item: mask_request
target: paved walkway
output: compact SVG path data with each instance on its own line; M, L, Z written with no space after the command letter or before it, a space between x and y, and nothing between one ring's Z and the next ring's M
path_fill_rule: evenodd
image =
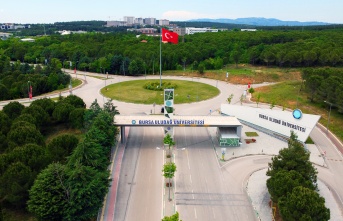
M272 221L272 210L269 205L270 197L266 185L266 181L268 178L266 175L267 168L254 173L250 176L249 181L247 185L247 192L250 197L253 206L259 217L263 221ZM320 180L317 181L320 196L325 197L325 204L327 208L330 208L330 220L337 221L342 221L343 217L340 211L340 207L339 206L334 199L334 197L330 189Z
M245 132L255 132L259 135L255 138L257 142L248 144L244 141L240 147L226 147L225 162L220 161L223 166L228 161L241 157L252 155L268 155L271 157L278 154L281 149L287 147L287 143L276 138L270 136L247 126L243 124L242 133L242 141L252 138L245 135ZM266 221L272 220L272 211L269 205L270 197L266 185L266 181L268 178L266 175L266 169L264 169L251 174L246 187L246 189L253 207L261 220ZM340 207L331 191L322 181L318 180L318 186L320 195L325 198L325 204L331 211L331 220L343 220L343 216L341 212ZM322 167L327 167L323 153L314 143L306 146L310 152L310 161L315 165ZM216 137L216 128L208 128L209 134L211 135L218 160L222 158L222 151Z
M116 201L119 179L121 168L122 160L124 155L126 143L127 142L121 143L121 139L120 139L116 149L112 157L110 169L112 182L107 195L104 201L104 205L99 218L98 216L98 220L105 221L110 221L114 220L114 214L116 202ZM125 141L126 141L129 134L129 127L125 127Z

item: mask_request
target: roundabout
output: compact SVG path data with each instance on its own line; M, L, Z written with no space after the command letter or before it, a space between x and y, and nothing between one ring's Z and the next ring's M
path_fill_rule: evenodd
M175 96L174 100L175 104L190 103L210 99L219 95L220 92L218 88L207 84L194 81L184 80L178 80L164 79L163 84L161 90L159 87L159 81L157 80L147 79L149 80L135 80L122 82L109 85L101 89L101 93L106 97L116 100L126 102L138 104L163 104L163 85L167 85L166 89L167 88L174 88L175 92Z
M178 208L183 212L182 219L185 215L191 221L196 215L199 220L202 215L210 219L215 217L220 220L234 220L248 218L243 216L243 211L249 211L249 220L253 220L253 211L250 204L246 200L244 185L247 176L251 174L257 169L266 167L268 162L268 154L275 154L275 149L269 148L274 151L269 153L267 148L253 148L258 152L264 153L261 159L247 159L244 154L252 154L250 150L244 153L244 149L238 149L226 154L235 158L230 164L237 162L237 166L230 165L230 167L221 166L220 171L211 164L211 170L209 170L208 163L212 159L213 151L207 148L213 143L208 143L200 148L196 147L209 138L207 130L195 131L193 127L186 130L177 130L178 141L184 146L177 146L179 170L180 174L177 178L176 195L179 204ZM147 193L145 199L150 198L153 194L157 202L161 203L161 198L151 192L139 188L148 180L152 182L147 186L152 186L157 182L163 183L160 176L160 165L150 166L154 158L158 159L159 165L163 155L157 148L164 134L158 129L145 129L131 130L128 137L132 145L141 145L132 150L130 146L125 151L124 158L128 156L127 162L123 164L124 175L128 174L125 170L135 169L135 163L139 171L132 173L132 181L122 177L119 180L128 182L119 185L129 186L133 194L126 203L128 214L132 208L137 208L136 214L149 209L149 205L134 205L129 203L146 202L139 194L143 191ZM336 202L342 207L343 190L339 187L343 184L343 179L340 175L343 169L341 153L318 126L310 134L317 146L318 151L313 153L323 164L317 162L318 178L331 190L334 198L328 200L329 203ZM193 81L209 85L219 90L218 94L203 100L180 103L175 104L176 115L217 115L221 104L226 102L228 95L234 94L231 104L247 106L256 106L256 104L240 103L239 99L247 86L229 84L225 82L202 78L168 77L168 79L174 80ZM72 93L81 97L89 107L96 98L101 107L107 100L106 87L120 87L122 83L129 81L144 80L144 77L112 76L105 80L90 77L98 74L87 73L87 83ZM226 206L229 211L232 203L237 210L222 214L221 210L209 210L209 214L194 205L188 205L189 199L194 203L199 203L203 197L208 197L213 203L218 199L224 199L219 195L212 195L205 188L212 188L212 193L219 193L216 185L212 186L210 175L214 170L218 177L224 177L216 181L227 195L225 199L220 206ZM122 115L149 115L154 108L152 100L144 104L137 104L117 99L112 101ZM161 211L156 209L160 204L156 203L151 213L170 215L163 207ZM120 196L117 196L116 208L110 208L110 213L119 210L121 206ZM265 146L266 142L271 142L271 148L277 144L268 138L262 143L259 137L258 142ZM146 80L157 81L159 76L149 76ZM269 104L260 104L260 108L269 109ZM334 216L332 220L338 220L342 216ZM233 196L237 196L240 201L233 201ZM63 92L62 96L67 96L70 92ZM188 189L192 187L197 195L192 194L192 189ZM130 158L131 151L136 157ZM230 185L232 189L227 189L226 185ZM155 172L159 178L154 179ZM251 147L256 144L250 144L246 147ZM325 156L317 157L324 152ZM253 85L254 89L260 85ZM187 164L187 160L194 164ZM240 150L242 155L238 156ZM233 172L237 175L232 176ZM114 194L110 191L109 195ZM281 146L285 148L286 144Z

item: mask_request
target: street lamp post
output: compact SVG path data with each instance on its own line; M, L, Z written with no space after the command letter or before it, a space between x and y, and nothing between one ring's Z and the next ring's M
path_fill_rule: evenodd
M71 96L72 94L72 78L70 78L69 88L70 94Z
M144 62L145 75L145 80L146 78L146 63Z
M77 79L77 66L79 61L76 61L75 66L75 73Z
M328 117L328 121L327 125L326 132L328 135L328 130L329 126L330 118L331 111L332 103L325 101L324 100L325 103L330 104L330 108Z

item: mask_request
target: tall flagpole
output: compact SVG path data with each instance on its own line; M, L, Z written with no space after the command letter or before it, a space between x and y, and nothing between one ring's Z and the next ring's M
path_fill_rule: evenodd
M162 28L161 26L160 33L161 31L160 44L160 87L161 89L162 81L161 77L162 73L162 57L161 52L162 38Z

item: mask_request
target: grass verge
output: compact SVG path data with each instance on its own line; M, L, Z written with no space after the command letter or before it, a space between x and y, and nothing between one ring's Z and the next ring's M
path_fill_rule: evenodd
M245 132L246 136L249 137L253 137L260 136L255 132Z
M304 92L304 87L301 81L287 81L280 83L274 85L266 86L260 88L256 88L256 91L253 95L252 101L256 101L257 96L260 94L260 102L269 103L274 103L285 108L293 109L298 108L304 113L320 115L321 117L319 121L324 126L329 126L329 130L333 132L342 142L343 138L343 115L333 108L331 112L329 125L328 120L329 108L325 103L320 101L312 102L307 98L308 94Z

